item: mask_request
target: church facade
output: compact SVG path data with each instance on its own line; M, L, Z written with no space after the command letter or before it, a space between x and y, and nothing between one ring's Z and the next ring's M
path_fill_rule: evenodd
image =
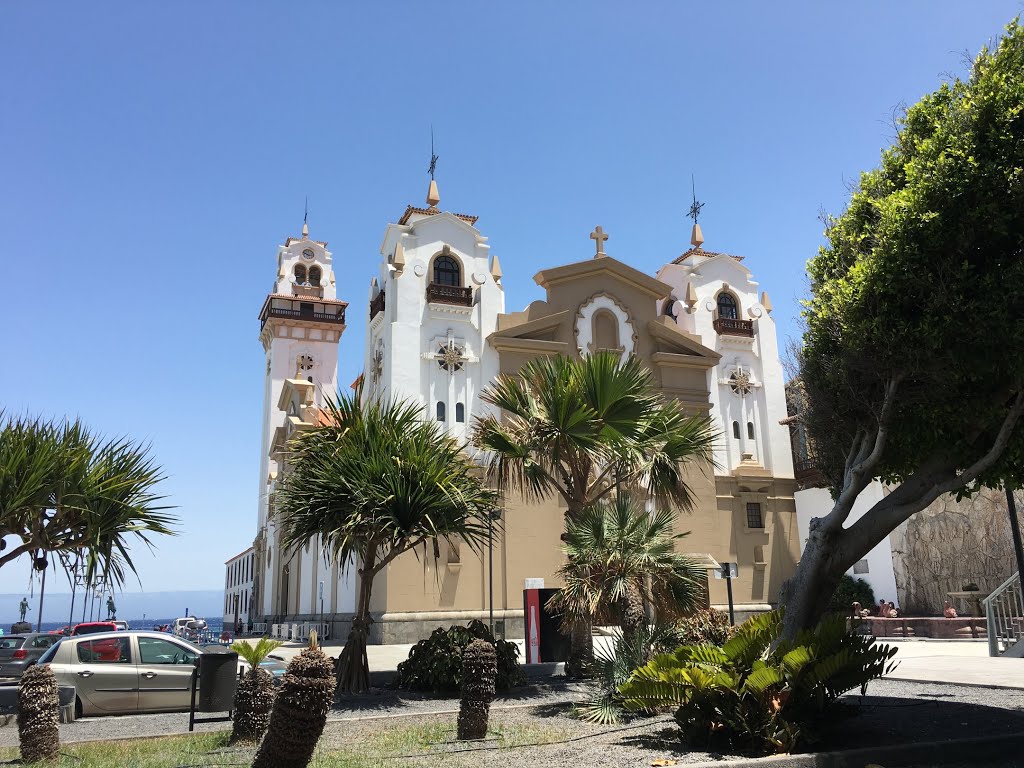
M680 514L678 529L690 531L681 546L709 563L738 562L740 576L732 582L738 616L766 610L776 603L781 582L793 572L798 555L789 431L778 423L787 413L771 305L739 258L702 250L696 225L692 248L651 276L604 252L605 234L595 229L596 255L542 270L534 278L544 295L519 312L506 312L501 267L471 215L443 212L433 180L425 208L411 206L384 231L378 271L370 286L362 381L364 397L385 396L412 400L460 441L468 438L474 419L488 412L479 395L498 374L515 374L528 359L548 355L584 356L603 348L638 357L651 369L658 390L696 414L709 414L721 435L715 454L717 468L691 467L689 479L698 500L694 510ZM323 392L336 388L336 373L302 369L301 354L336 366L337 344L344 329L344 304L335 298L333 281L322 285L321 299L341 308L341 321L326 322L315 340L307 318L266 314L298 290L307 299L309 288L294 276L303 259L304 241L289 240L279 251L278 284L264 306L264 345L268 356L261 500L256 546L258 619L271 623L325 620L335 638L346 632L353 605L353 583L311 543L301 552L281 552L272 503L274 485L288 466L287 441L295 431L316 425ZM372 642L416 642L434 628L493 614L508 637L523 637L523 581L542 578L546 586L557 587L564 508L556 497L541 504L505 495L491 552L442 543L437 551L402 554L374 582ZM719 608L726 605L725 582L709 578L710 601ZM330 255L323 244L311 261L328 276Z

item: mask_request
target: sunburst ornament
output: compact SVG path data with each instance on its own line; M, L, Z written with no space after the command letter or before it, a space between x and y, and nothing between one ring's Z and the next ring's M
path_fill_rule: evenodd
M439 366L450 373L461 370L464 364L467 360L463 348L456 345L453 341L449 341L447 344L441 345L438 349L436 357L438 361Z
M750 393L753 387L753 383L749 373L739 368L731 374L729 381L729 386L734 393L742 397Z
M371 379L375 389L379 385L383 375L383 365L384 355L382 346L378 346L372 357Z

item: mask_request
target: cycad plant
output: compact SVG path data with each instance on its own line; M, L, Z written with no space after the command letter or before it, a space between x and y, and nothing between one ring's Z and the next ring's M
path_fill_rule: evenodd
M58 727L59 711L58 681L50 665L33 665L24 672L18 690L18 727L21 757L25 763L56 762L59 758L60 744Z
M678 543L688 534L673 532L675 514L666 507L650 513L628 494L622 494L609 501L602 501L586 509L574 520L568 522L563 549L567 561L559 572L565 586L550 599L549 606L573 622L595 620L603 623L617 616L624 640L631 640L646 624L645 603L657 606L659 618L667 620L692 611L700 605L706 573L692 559L677 551Z
M617 355L605 352L581 358L560 356L531 359L517 374L499 376L480 396L502 412L477 419L472 437L474 444L488 454L488 477L502 490L519 494L533 501L558 496L565 504L565 525L580 519L586 509L616 491L644 491L662 506L689 509L694 498L685 476L687 467L712 468L715 434L708 417L688 415L677 401L664 398L656 389L651 372L634 356L621 361ZM572 654L567 669L572 674L580 671L591 651L590 626L580 622L573 631Z
M812 630L802 631L794 642L780 641L783 613L778 611L750 618L724 646L703 645L683 646L672 653L660 655L634 672L629 681L618 689L627 710L648 712L676 708L675 717L688 744L701 748L733 748L761 753L793 751L799 742L813 740L815 724L828 707L843 693L858 688L865 692L868 682L892 671L895 648L876 644L874 639L850 633L843 615L828 615Z
M253 768L307 768L326 723L326 717L332 705L335 687L333 661L321 651L315 631L310 633L309 645L289 663L274 703L267 732L254 758Z
M374 577L400 555L421 546L436 546L440 540L463 540L476 550L487 538L486 516L496 503L496 494L484 487L478 472L460 446L433 422L425 420L421 407L413 403L372 398L362 402L360 392L328 399L320 426L304 432L293 443L292 467L277 495L285 546L298 547L318 536L345 570L356 567L359 578L356 607L351 628L338 665L338 688L344 692L362 692L370 687L366 645L371 623L370 602Z
M231 743L248 742L258 742L267 729L274 698L274 677L260 666L267 656L283 643L264 637L254 644L244 640L234 642L230 648L249 664L250 668L239 682L234 699L234 710Z

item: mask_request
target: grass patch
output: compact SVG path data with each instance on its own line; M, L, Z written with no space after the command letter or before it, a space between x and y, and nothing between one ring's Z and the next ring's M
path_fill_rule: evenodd
M151 768L166 768L195 765L216 767L219 758L222 765L234 764L246 759L230 753L209 754L224 747L230 734L223 732L159 738L136 739L113 741L86 742L62 745L59 766L63 768ZM2 748L0 752L0 761L14 761L20 758L19 748ZM251 761L251 755L243 764L248 765Z
M311 763L311 768L381 768L395 765L391 758L400 755L415 755L444 766L462 764L453 752L470 747L486 746L507 749L525 745L558 741L570 735L568 729L542 725L503 722L499 717L493 717L486 741L463 743L457 741L453 714L410 725L395 725L379 720L379 730L369 734L354 722L329 724ZM255 747L227 748L228 732L217 732L179 736L75 743L62 746L60 768L248 768L255 753ZM0 763L19 760L18 748L1 748Z

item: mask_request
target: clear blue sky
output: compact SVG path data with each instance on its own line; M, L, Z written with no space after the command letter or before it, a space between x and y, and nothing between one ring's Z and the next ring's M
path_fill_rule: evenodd
M782 338L797 335L798 300L805 291L804 264L820 243L819 210L841 211L848 181L873 164L892 136L893 110L937 87L944 73L964 71L963 51L975 52L1021 10L1021 2L807 2L227 3L16 3L0 3L0 231L4 236L0 404L10 411L80 416L100 431L146 439L170 476L163 489L180 509L182 535L137 556L144 589L206 589L222 584L224 560L251 544L255 526L263 370L257 313L274 277L276 245L300 232L304 196L309 196L311 234L333 249L340 297L352 303L341 348L340 381L348 384L360 371L369 279L375 274L383 226L426 195L430 124L436 128L442 208L475 214L503 264L509 311L542 296L532 277L539 269L585 258L593 251L588 234L597 223L610 233L608 253L650 273L688 247L691 172L696 178L707 248L741 254L771 295ZM10 565L0 570L0 592L24 591L28 569Z

